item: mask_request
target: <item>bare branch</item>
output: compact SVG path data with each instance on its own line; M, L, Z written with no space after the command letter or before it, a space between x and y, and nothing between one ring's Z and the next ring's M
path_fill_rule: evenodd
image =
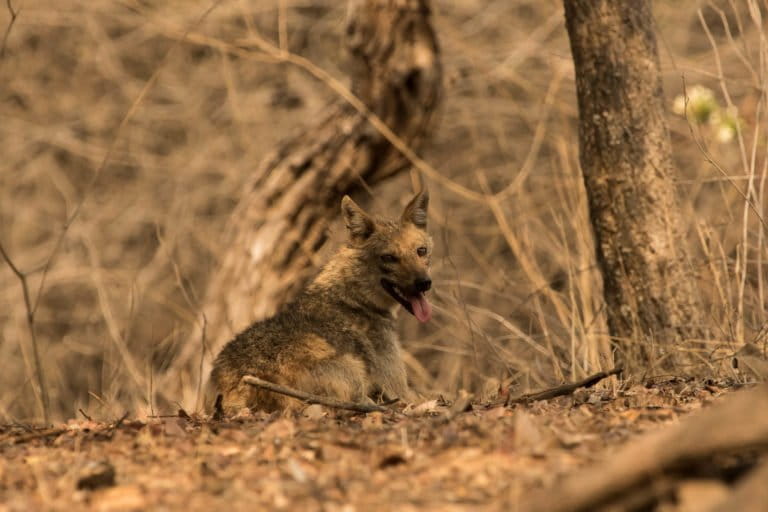
M348 402L329 397L325 397L308 393L272 383L251 375L247 375L243 377L242 382L255 387L268 390L277 393L301 400L308 404L318 404L334 408L347 410L364 413L375 412L391 412L393 409L374 404L368 404Z
M199 372L198 379L197 389L196 404L199 404L202 396L203 370L205 357L205 353L207 348L206 339L206 333L208 321L204 312L201 312L202 318L202 322L201 337L200 341L201 345L200 352L200 358L198 372Z
M0 255L5 262L18 279L22 290L26 313L27 326L30 334L37 385L39 389L38 397L43 414L44 422L48 425L50 418L50 405L48 392L45 382L45 376L39 353L39 349L35 331L35 308L32 306L27 278L27 274L21 271L9 255L0 241Z
M591 387L600 381L611 376L621 374L624 368L618 367L606 372L599 372L589 376L582 380L572 383L568 383L538 392L526 394L507 400L506 405L521 403L526 403L551 399L556 397L568 395L583 387L586 388Z
M19 436L11 439L11 444L21 444L38 439L46 439L59 436L67 432L67 428L56 428L54 429L48 429Z
M20 9L14 9L11 0L6 0L6 5L11 17L10 21L6 29L2 39L2 43L0 43L0 61L5 55L6 47L8 38L13 27L17 20Z

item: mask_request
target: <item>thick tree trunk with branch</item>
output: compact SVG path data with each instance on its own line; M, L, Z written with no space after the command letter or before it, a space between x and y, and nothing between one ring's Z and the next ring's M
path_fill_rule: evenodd
M696 337L701 333L700 317L693 278L688 266L680 215L672 179L673 168L668 130L665 118L659 60L650 0L564 0L566 23L575 65L579 115L580 160L589 200L590 213L597 241L597 255L603 276L609 328L623 353L620 357L645 363L655 360L647 342L652 338L663 344ZM663 352L671 355L669 344ZM666 357L669 364L674 358Z
M408 162L375 125L382 123L410 148L417 147L426 133L438 101L441 84L441 72L436 37L431 24L428 0L358 0L351 1L346 34L352 61L351 96L333 83L329 84L343 96L303 132L281 144L257 169L232 217L228 242L221 267L211 280L206 303L208 349L214 352L235 333L254 321L272 314L299 291L311 274L313 259L324 243L329 222L338 217L341 197L362 184L372 185L406 168ZM188 366L199 358L200 343L190 341L176 362ZM297 63L322 79L323 73L299 57L289 55L287 61Z

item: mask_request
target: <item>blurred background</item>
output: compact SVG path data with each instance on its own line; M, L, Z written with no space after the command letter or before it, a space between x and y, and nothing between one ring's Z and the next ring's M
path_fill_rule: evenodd
M34 332L54 420L73 417L80 408L96 418L175 411L182 387L198 385L172 370L173 357L191 338L207 286L227 246L223 233L243 188L262 157L337 97L331 89L302 71L256 51L238 51L238 42L256 34L277 44L281 23L289 49L347 83L343 46L345 3L331 0L224 0L210 10L210 2L137 0L107 2L35 0L13 0L17 12L0 60L0 244L27 282L28 304L18 275L0 259L0 421L41 420L28 311L34 311ZM434 23L440 42L445 75L444 96L429 140L421 154L445 178L481 193L504 192L497 212L463 200L440 181L431 180L431 230L435 239L433 321L424 327L408 316L400 320L410 377L419 389L449 394L463 388L488 397L504 382L526 389L580 377L611 365L611 353L578 155L577 110L572 63L560 0L460 0L434 3ZM767 6L755 0L659 1L654 4L679 192L691 254L713 336L699 344L689 373L734 377L728 356L749 341L764 348L761 329L765 316L763 201L766 175L765 134L766 40L761 18ZM404 173L372 191L361 190L356 199L376 213L398 211L411 195L411 179ZM343 240L343 228L336 222L324 257ZM0 5L0 31L6 31L12 12Z

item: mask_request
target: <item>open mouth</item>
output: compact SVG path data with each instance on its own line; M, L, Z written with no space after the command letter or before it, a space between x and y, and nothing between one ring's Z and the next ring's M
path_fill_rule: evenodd
M415 294L407 294L394 283L386 279L381 279L382 287L399 303L410 313L414 315L420 322L425 323L431 319L432 310L430 304L422 291Z

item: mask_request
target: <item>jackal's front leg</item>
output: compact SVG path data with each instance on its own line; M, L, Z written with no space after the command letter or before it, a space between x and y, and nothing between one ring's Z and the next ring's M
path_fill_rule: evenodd
M377 369L372 376L372 380L374 385L374 389L382 399L387 400L398 399L403 402L410 403L416 398L408 384L405 366L398 353L395 357L390 358L387 365Z

